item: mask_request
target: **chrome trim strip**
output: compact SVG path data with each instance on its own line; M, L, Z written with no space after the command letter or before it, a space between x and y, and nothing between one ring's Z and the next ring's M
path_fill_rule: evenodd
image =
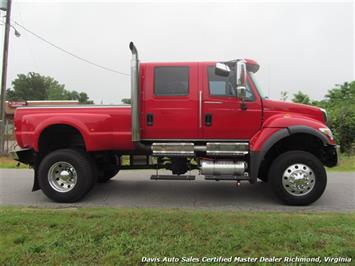
M171 146L180 147L190 147L195 145L192 143L173 143L169 142L167 143L153 143L152 146L153 147L166 146L168 146L173 147Z
M206 146L200 145L196 145L195 147L194 145L194 150L197 151L202 152L206 152L206 148L207 150Z
M180 156L184 155L185 156L194 156L194 152L177 151L153 151L153 156L159 155L163 156L167 155L176 156Z
M207 145L208 148L225 147L230 148L234 146L235 147L242 147L246 148L244 150L248 149L249 145L249 143L247 142L231 142L227 143L223 142L208 142Z
M226 155L245 155L249 153L248 151L208 151L207 149L207 155L216 155L220 156L224 155L228 156Z
M86 105L74 106L70 105L64 106L65 105L57 106L46 106L42 105L44 106L35 106L19 107L15 109L78 109L87 108L91 109L100 108L129 108L132 106L128 105Z
M206 143L207 151L207 155L220 155L218 156L225 155L245 155L249 153L249 144L245 142L237 142L239 143L234 142L228 143L212 142L208 142Z
M176 141L185 141L183 142L190 141L218 141L224 143L238 142L244 143L242 142L249 143L249 141L245 139L142 139L142 141L167 141L171 142Z
M152 148L153 155L179 155L177 156L184 155L189 156L194 155L194 144L192 143L153 143L151 148Z

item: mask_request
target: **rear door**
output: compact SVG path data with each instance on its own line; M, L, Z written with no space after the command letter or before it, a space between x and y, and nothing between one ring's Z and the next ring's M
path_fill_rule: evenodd
M142 138L146 140L173 139L173 140L188 139L193 139L197 138L199 133L198 122L198 64L194 63L175 63L171 64L167 63L153 64L146 64L143 69L143 78L141 82L142 92L142 114L141 118L142 132Z
M248 140L261 128L262 109L261 100L250 78L248 76L246 102L247 110L242 110L240 106L240 101L235 95L233 88L234 84L232 74L228 77L222 77L215 74L215 65L201 64L199 68L202 82L203 97L202 106L202 119L203 123L202 128L202 134L204 139L218 139L222 140L226 139L241 140Z

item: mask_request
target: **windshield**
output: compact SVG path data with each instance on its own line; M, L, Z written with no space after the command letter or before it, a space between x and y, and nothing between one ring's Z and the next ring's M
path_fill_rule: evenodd
M253 72L249 72L249 74L259 94L262 99L268 98L265 94L261 87L259 85L257 81L254 73Z

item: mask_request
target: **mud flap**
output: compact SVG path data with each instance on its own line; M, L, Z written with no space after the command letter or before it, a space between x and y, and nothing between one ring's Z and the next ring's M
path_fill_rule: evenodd
M40 188L38 180L38 173L37 168L38 168L37 166L34 170L34 181L33 183L32 192L39 190Z
M38 159L33 149L21 149L23 150L18 150L10 152L10 156L15 160L24 164L26 164L32 166L34 170L34 180L33 184L32 191L35 191L40 189L37 176L38 163Z

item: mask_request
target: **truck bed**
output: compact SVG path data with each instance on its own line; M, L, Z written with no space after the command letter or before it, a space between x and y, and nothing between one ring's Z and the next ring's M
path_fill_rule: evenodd
M29 107L18 108L15 114L14 123L16 130L16 139L20 148L32 148L38 152L38 141L43 130L55 125L67 125L80 132L85 142L86 151L115 150L129 150L133 149L133 144L131 140L131 107L127 105L82 105L80 106L73 106Z

